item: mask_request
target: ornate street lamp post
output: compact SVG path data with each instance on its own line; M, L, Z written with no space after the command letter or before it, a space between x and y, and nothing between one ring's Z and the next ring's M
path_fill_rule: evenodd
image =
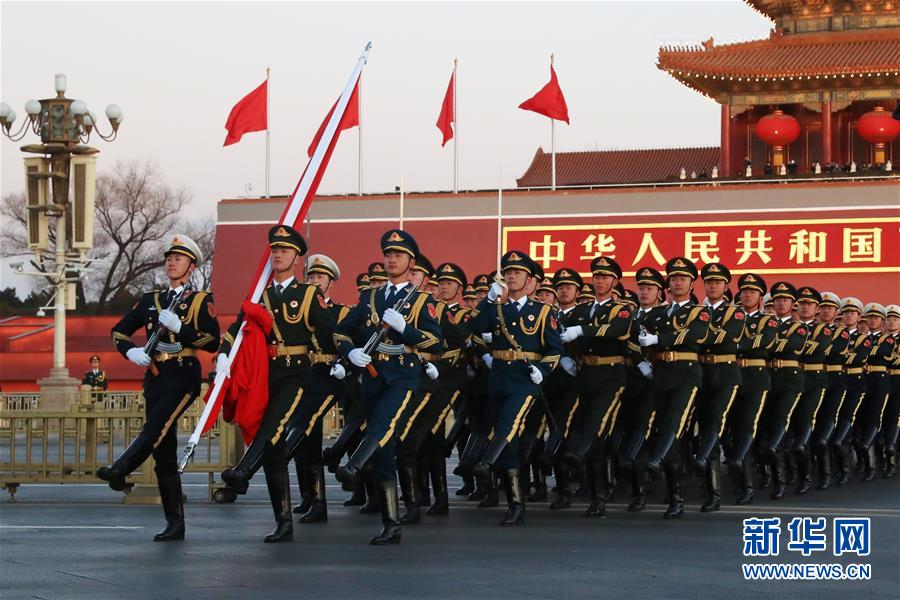
M109 105L105 112L111 128L106 135L99 130L97 118L82 100L65 97L67 81L66 74L57 74L54 78L56 97L40 100L28 100L25 104L26 118L17 131L12 130L17 116L6 102L0 103L0 131L13 142L21 141L30 131L41 137L41 143L22 146L21 151L38 156L25 158L28 245L43 261L43 255L48 252L48 218L56 218L53 279L56 283L54 333L54 358L50 376L39 381L42 390L56 398L44 397L53 405L66 405L73 399L81 381L69 377L65 362L65 313L70 290L76 279L67 277L82 253L92 246L95 169L95 155L100 151L86 145L94 132L105 141L114 141L123 119L122 110L115 104ZM74 196L74 203L70 201L70 188ZM75 308L73 299L68 307Z

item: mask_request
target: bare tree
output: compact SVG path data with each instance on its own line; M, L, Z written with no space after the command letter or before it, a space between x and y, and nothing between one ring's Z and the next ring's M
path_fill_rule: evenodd
M24 192L6 194L0 202L0 257L7 258L27 258L31 268L39 272L52 274L53 265L46 262L28 247L26 232L26 197ZM49 244L51 248L55 246L55 219L49 219ZM44 289L53 284L53 279L49 277L45 279L36 277L37 288Z
M153 271L163 264L161 246L182 218L181 212L190 200L189 191L182 189L172 189L162 181L157 169L151 162L117 163L112 175L100 175L97 180L95 249L104 254L103 271L95 284L97 288L97 304L101 307L137 293L153 280Z

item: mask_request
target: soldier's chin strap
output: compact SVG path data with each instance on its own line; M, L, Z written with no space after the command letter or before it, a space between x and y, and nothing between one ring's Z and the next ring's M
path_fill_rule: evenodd
M180 285L184 285L188 283L190 279L191 269L196 263L192 260L188 265L183 273L176 278L174 280L178 285L172 286L172 280L174 279L170 278L170 287L174 288Z

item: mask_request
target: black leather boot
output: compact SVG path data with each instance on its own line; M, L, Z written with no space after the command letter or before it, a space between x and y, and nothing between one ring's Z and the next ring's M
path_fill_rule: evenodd
M467 496L471 494L475 491L475 483L474 478L471 474L463 476L463 486L455 491L455 495L460 496Z
M817 489L824 490L830 487L832 479L831 460L830 449L827 444L822 444L817 447L817 452L818 482Z
M123 491L126 484L125 478L147 460L153 451L153 440L139 434L112 465L97 468L96 477L108 482L109 487L115 491Z
M771 483L772 491L770 497L774 500L778 500L783 499L786 487L784 469L784 453L776 450L775 457L770 466L771 470L772 484Z
M362 481L358 481L354 488L351 496L342 503L342 505L347 507L354 506L363 506L366 502L366 494L365 485Z
M222 480L236 493L241 495L246 494L249 487L249 482L252 477L258 470L262 464L264 455L269 447L268 440L258 438L253 440L236 466L224 470L221 475Z
M694 459L694 465L698 473L708 474L707 466L710 459L711 454L716 447L718 440L718 434L714 431L708 431L703 434L700 440L696 455Z
M628 512L638 512L643 510L646 505L646 492L643 484L644 476L644 471L635 463L632 464L631 474L630 472L632 487L632 499L627 508Z
M668 462L664 462L668 501L668 508L663 514L663 519L671 519L680 518L684 512L684 502L682 494L682 489L679 470L675 468Z
M434 493L434 501L426 512L427 515L437 516L438 515L447 515L449 512L449 499L446 466L446 459L439 457L432 459L429 463L429 473Z
M547 500L548 496L548 491L546 481L546 477L544 469L535 462L532 466L535 479L534 482L534 490L527 498L529 502L542 502Z
M416 466L416 483L418 487L419 507L426 507L430 506L432 501L430 491L428 465L426 461L419 459Z
M518 468L505 471L504 476L508 508L501 523L502 526L510 526L522 524L524 518L525 504L525 499Z
M868 446L868 448L862 448L862 456L864 468L862 482L871 482L875 477L875 450L873 446Z
M299 492L301 496L301 503L293 507L292 512L295 514L304 514L309 511L312 503L311 492L310 488L312 483L309 480L308 472L303 464L299 460L294 461L297 476Z
M363 440L345 465L338 467L335 472L336 479L341 482L343 490L352 492L355 488L362 469L369 460L379 448L378 440L370 437Z
M499 494L497 478L492 474L485 483L485 494L483 499L479 502L478 507L481 508L491 508L499 506Z
M416 466L407 464L398 467L398 475L402 497L405 508L405 512L401 515L399 520L401 524L418 524L421 519L419 490L420 492L420 487L417 483L418 479L418 470Z
M590 503L588 508L585 513L585 517L601 518L605 517L606 509L604 498L604 493L605 465L604 461L594 459L588 462L587 469Z
M669 452L676 439L675 433L668 433L659 438L655 447L647 462L646 467L647 471L653 475L658 476L662 466L662 462Z
M153 541L157 542L176 541L184 540L185 534L185 528L182 489L179 475L177 474L158 477L158 487L167 524L164 530L154 536Z
M615 459L611 456L607 456L603 461L604 471L602 496L603 502L609 502L613 501L617 484Z
M484 482L492 477L491 469L505 449L508 444L506 438L497 436L492 440L485 450L480 460L473 468L472 473L479 482Z
M304 479L309 481L309 489L311 500L309 509L299 520L300 524L325 523L328 519L325 482L324 473L324 465L313 465L315 466L304 467Z
M383 527L380 533L370 539L370 545L382 545L397 544L401 542L401 528L398 514L399 510L397 490L397 485L395 481L377 481L376 486L378 497L378 502L381 509L381 514Z
M357 416L354 420L347 422L332 445L323 449L322 455L323 459L323 464L328 468L329 472L333 473L337 470L341 459L348 450L359 444L357 440L361 439L361 434L358 428L362 425L363 419Z
M275 527L271 533L264 538L264 543L279 543L293 541L293 529L288 471L286 467L278 470L265 469L266 482L276 523Z
M807 448L803 446L794 451L794 455L796 467L797 479L797 487L794 492L799 495L807 493L812 488L811 475L811 456Z
M720 460L718 456L714 456L708 460L706 470L706 497L705 501L699 511L705 513L719 511L721 506L721 487Z
M559 456L555 462L556 484L556 499L550 504L549 508L554 510L570 508L572 504L571 499L569 469L568 463Z
M489 443L487 436L482 434L477 434L473 432L469 437L463 450L459 458L459 462L457 466L454 470L454 475L463 476L472 475L472 471L485 449Z
M897 468L896 463L896 456L894 452L886 453L885 460L885 468L883 476L885 479L894 477L896 473Z
M850 456L849 449L846 444L834 444L830 447L834 455L837 479L836 486L842 486L849 482L850 474Z
M735 501L736 505L747 505L752 503L754 491L753 480L754 471L750 455L746 455L740 466L740 470L738 474L739 490L738 495Z
M358 510L358 514L378 514L380 511L378 486L373 476L369 473L365 473L362 478L366 498L365 502Z

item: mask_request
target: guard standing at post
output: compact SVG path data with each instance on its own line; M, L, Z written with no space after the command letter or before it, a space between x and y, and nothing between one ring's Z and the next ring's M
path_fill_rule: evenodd
M92 401L97 402L103 402L103 396L102 392L108 389L109 384L106 372L100 368L100 357L97 355L92 355L90 358L91 369L84 374L82 381L82 385L90 386L92 394Z
M106 481L113 490L122 491L126 485L125 477L139 467L152 454L163 508L167 523L165 529L154 537L154 541L183 540L185 531L181 480L178 472L176 423L179 417L199 395L202 373L198 351L215 352L219 345L220 333L212 296L204 291L188 292L184 290L192 273L204 258L197 244L185 235L174 235L165 250L165 269L169 284L167 290L145 293L129 312L112 328L112 340L119 352L138 366L147 368L143 384L146 420L139 434L112 465L99 468L96 476ZM130 340L131 336L142 327L149 336L160 328L164 328L152 357ZM167 309L177 297L181 301L171 310Z
M401 418L412 397L418 390L423 364L416 351L437 352L442 347L443 339L428 294L415 290L403 304L398 303L410 293L409 272L420 252L416 240L407 232L394 229L387 232L381 237L381 248L384 255L383 269L389 278L386 286L362 292L358 303L336 329L335 340L341 353L354 365L367 371L362 375L362 401L366 406L366 427L362 441L346 464L337 469L336 476L346 489L353 490L363 468L371 461L371 471L376 480L383 526L381 532L369 541L374 545L396 544L401 541L397 488L395 447L399 429L404 425ZM364 347L356 347L353 339L365 339L375 333L382 333L384 338L368 355Z
M311 352L313 332L322 337L332 335L335 327L334 318L328 309L323 295L316 285L295 281L294 267L307 251L306 240L289 225L275 225L269 231L270 261L273 274L272 283L262 292L260 312L271 318L271 330L267 336L269 361L268 370L268 401L254 438L237 465L223 471L222 478L237 494L246 494L250 480L260 467L264 469L267 487L276 523L272 532L263 539L266 544L292 541L293 533L287 447L285 441L286 428L292 421L304 431L320 418L323 398L309 394L311 379ZM230 372L228 354L244 319L252 320L242 311L226 333L217 362L217 370ZM332 367L332 375L338 375L336 367Z

